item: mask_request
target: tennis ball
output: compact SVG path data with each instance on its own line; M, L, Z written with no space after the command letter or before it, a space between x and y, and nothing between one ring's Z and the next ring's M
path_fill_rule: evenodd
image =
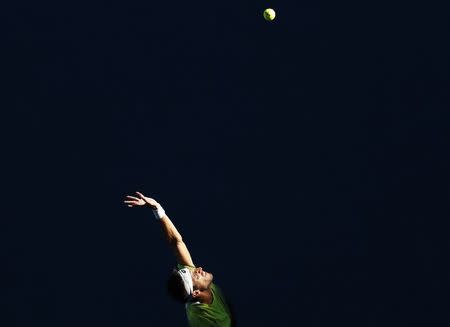
M275 18L276 14L274 10L270 8L268 8L264 10L263 14L264 18L268 21L273 21Z

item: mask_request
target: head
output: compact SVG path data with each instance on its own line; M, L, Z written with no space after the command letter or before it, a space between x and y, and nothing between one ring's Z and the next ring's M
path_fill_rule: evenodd
M183 303L191 301L196 302L205 302L211 295L210 286L213 279L213 275L203 270L201 266L197 268L186 268L178 270L174 269L167 282L168 293L176 300Z

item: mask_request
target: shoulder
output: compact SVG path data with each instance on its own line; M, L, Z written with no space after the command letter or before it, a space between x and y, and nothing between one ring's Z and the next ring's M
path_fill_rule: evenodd
M188 315L188 319L190 327L217 327L217 321L213 318L209 316L203 315Z

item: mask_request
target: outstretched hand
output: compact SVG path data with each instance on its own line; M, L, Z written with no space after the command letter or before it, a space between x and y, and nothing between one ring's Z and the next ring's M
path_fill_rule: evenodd
M151 198L145 196L141 193L140 192L136 192L136 196L127 195L125 200L124 201L125 205L126 203L128 207L144 206L147 205L151 207L152 209L156 209L159 204L157 201Z

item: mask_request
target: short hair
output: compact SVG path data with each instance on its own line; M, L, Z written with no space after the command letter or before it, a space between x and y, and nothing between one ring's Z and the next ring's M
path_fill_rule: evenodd
M186 303L187 301L186 293L183 281L181 277L176 269L173 269L173 270L169 277L167 281L167 290L170 296L175 300L181 303Z

